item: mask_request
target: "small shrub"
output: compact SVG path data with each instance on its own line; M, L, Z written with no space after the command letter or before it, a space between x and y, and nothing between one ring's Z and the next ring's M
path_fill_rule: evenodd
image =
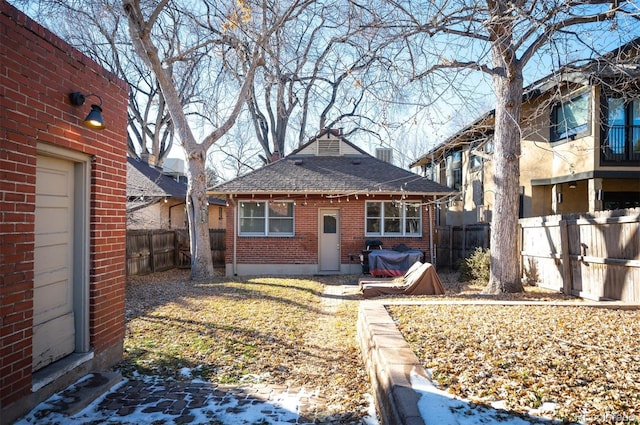
M483 248L477 247L470 255L461 262L459 280L462 282L470 282L488 284L490 271L490 253L489 249L484 250Z

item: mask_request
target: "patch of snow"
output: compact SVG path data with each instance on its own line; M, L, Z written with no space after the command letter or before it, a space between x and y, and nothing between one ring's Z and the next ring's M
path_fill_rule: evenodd
M467 400L461 399L434 386L431 381L413 370L410 376L411 387L419 394L418 408L423 419L426 424L470 425L485 424L529 425L533 423L554 423L542 418L532 417L528 421L503 409L505 402L497 402L491 407L476 404Z
M192 424L207 424L217 421L226 424L255 424L284 425L294 423L299 419L301 405L307 401L312 394L304 390L293 393L284 392L274 396L272 400L247 403L246 399L227 394L223 400L212 398L201 407L189 409L189 414L193 416ZM113 410L101 409L100 405L109 394L117 393L120 388L128 383L128 379L123 379L75 415L67 416L55 411L55 402L61 399L60 394L55 394L35 407L31 412L14 423L14 425L26 425L45 424L68 425L103 423L111 423L115 420L122 425L150 425L154 423L174 423L178 416L156 411L152 407L164 400L156 400L147 404L141 403L131 412L122 416L115 414ZM141 380L157 389L163 387L158 380L152 377L136 374L136 380ZM375 412L375 407L371 396L371 416L364 419L364 425L379 425ZM191 375L191 371L187 367L180 370L183 376ZM187 403L193 398L189 393L184 399ZM193 383L206 381L193 379ZM174 399L168 398L167 402L174 402Z

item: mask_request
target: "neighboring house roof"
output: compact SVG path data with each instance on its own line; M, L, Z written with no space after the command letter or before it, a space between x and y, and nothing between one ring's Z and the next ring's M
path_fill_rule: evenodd
M324 130L320 135L282 159L278 160L252 172L211 188L211 193L291 194L295 193L314 194L357 194L376 193L437 194L450 194L454 190L414 173L373 157L344 138L333 130ZM339 141L342 145L331 154L322 154L314 146L322 136L327 136L326 141Z
M158 202L164 198L168 197L182 199L186 199L186 185L178 182L171 177L163 174L159 169L151 166L145 162L128 156L127 161L127 197L128 199L126 208L128 212L132 212L141 209Z
M127 161L127 196L129 200L127 203L127 211L131 212L143 208L159 201L167 197L185 200L186 198L187 186L183 183L176 181L174 177L164 174L160 169L150 166L145 162L128 156ZM222 199L209 197L208 201L210 205L226 206L226 201Z
M597 81L616 79L622 75L626 78L640 79L640 66L637 59L640 46L640 38L636 38L628 43L592 60L581 66L566 65L557 72L550 74L524 88L523 101L529 101L555 88L560 84L569 82L581 84L592 84ZM433 154L448 148L453 148L483 136L491 135L494 130L494 123L495 109L484 114L479 118L433 148L409 165L409 169L431 163Z
M185 198L187 188L185 184L178 182L171 177L164 174L159 170L142 161L128 157L127 160L127 197L138 197L153 198L164 197Z

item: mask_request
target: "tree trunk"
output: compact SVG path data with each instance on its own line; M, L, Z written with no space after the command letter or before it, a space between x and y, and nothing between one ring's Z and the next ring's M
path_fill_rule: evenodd
M205 161L205 155L199 151L188 155L188 165L187 169L188 183L186 198L186 205L188 220L190 238L191 272L190 276L192 280L201 280L211 278L214 274L209 234L209 211L206 194Z
M492 216L490 246L490 281L485 291L492 294L522 292L523 288L520 278L519 253L517 249L519 193L519 166L521 147L520 114L522 103L523 86L522 69L517 60L508 60L508 53L502 50L498 54L494 49L494 62L498 69L502 68L505 72L494 76L494 85L496 92L494 150L494 178L495 196Z

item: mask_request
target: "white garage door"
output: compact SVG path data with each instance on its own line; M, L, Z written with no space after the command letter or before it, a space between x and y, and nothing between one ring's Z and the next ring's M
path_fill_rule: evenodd
M74 164L66 160L44 156L37 156L36 191L34 278L34 324L33 347L33 370L37 370L73 352L75 348L75 332L73 304L73 260Z

